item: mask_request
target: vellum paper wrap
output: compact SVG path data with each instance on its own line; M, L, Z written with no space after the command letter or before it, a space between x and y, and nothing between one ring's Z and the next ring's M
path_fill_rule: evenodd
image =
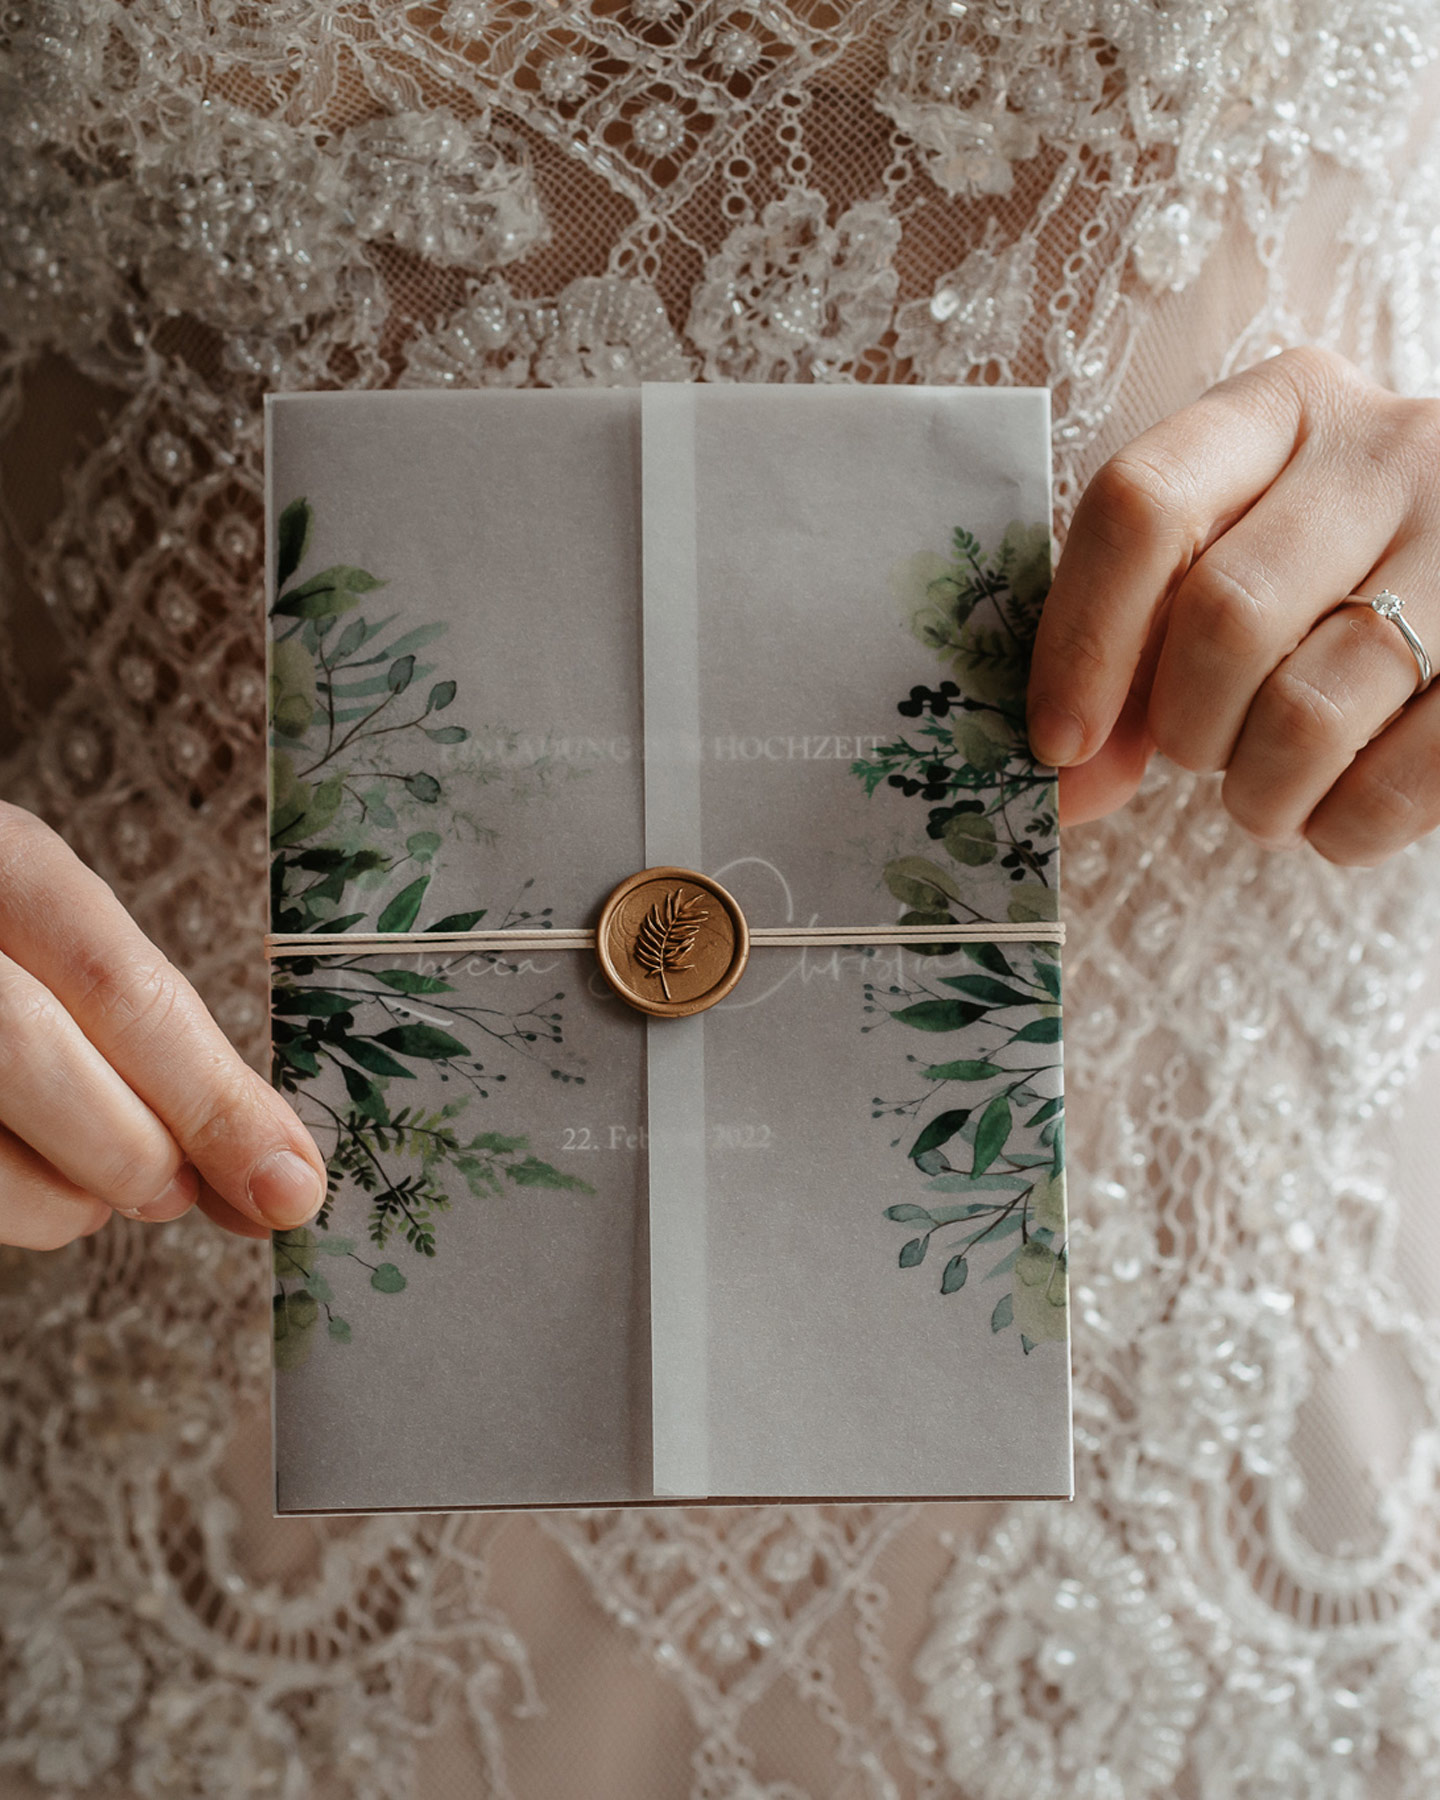
M306 955L287 940L273 961L275 1075L328 1153L331 1195L311 1227L276 1235L274 1426L277 1512L621 1503L681 1499L1057 1496L1071 1493L1059 967L1055 784L1024 748L1027 649L1049 576L1048 395L1038 390L675 385L626 390L294 395L269 401L273 931L395 933L394 949ZM615 884L656 863L690 867L725 884L755 927L829 927L842 937L788 949L759 942L729 999L687 1019L648 1020L612 994L588 949L452 947L455 932L590 927ZM1037 927L1034 941L849 945L842 934L896 925Z

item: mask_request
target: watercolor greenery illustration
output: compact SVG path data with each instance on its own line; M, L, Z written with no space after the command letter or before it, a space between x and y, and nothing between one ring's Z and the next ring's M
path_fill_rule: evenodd
M1030 649L1050 574L1048 526L1016 523L1009 525L994 556L984 559L976 536L957 527L948 559L928 552L907 559L892 572L891 585L908 611L913 634L942 657L958 678L943 678L934 689L917 684L896 707L902 718L916 723L851 767L871 796L883 785L927 803L926 836L936 844L935 856L903 855L884 866L885 885L908 909L902 924L951 923L985 917L966 898L966 871L997 864L1011 882L1006 911L1013 922L1049 921L1059 917L1053 875L1057 821L1054 777L1037 766L1027 751L1024 704Z
M903 1118L915 1132L905 1153L925 1185L925 1201L890 1205L883 1217L908 1229L897 1259L902 1270L937 1264L942 1295L966 1289L974 1264L985 1281L1010 1281L989 1312L993 1333L1015 1327L1026 1356L1041 1342L1066 1340L1068 1329L1063 1095L1060 1091L1061 975L1056 949L1046 944L968 944L960 949L971 970L926 978L931 957L956 958L955 945L907 945L921 974L906 975L905 952L896 954L896 980L865 984L866 1031L891 1025L941 1038L960 1033L951 1053L906 1054L920 1090L900 1100L875 1097L873 1117ZM883 877L908 926L979 921L986 916L967 901L963 871L995 863L1009 876L1007 917L1015 923L1058 919L1056 779L1028 756L1023 706L1030 648L1050 573L1048 526L1016 522L989 558L972 532L956 529L948 559L927 552L904 561L891 576L916 636L943 657L958 678L912 688L897 710L920 723L851 767L872 797L882 784L925 803L937 857L903 856L886 864Z
M352 956L288 955L274 965L271 1076L328 1150L326 1202L311 1226L274 1234L274 1361L279 1369L297 1368L312 1352L323 1317L327 1340L348 1344L353 1332L337 1293L358 1266L379 1294L404 1292L408 1277L386 1251L400 1245L424 1259L436 1256L438 1219L460 1185L478 1200L526 1189L592 1189L534 1155L526 1138L487 1130L464 1134L457 1122L475 1099L488 1099L507 1078L507 1062L549 1060L563 1040L560 994L513 1012L465 998L450 976L465 958L415 959L418 967L389 966L374 950ZM447 630L443 622L395 631L398 616L367 617L361 606L387 583L362 568L338 564L298 581L313 527L313 510L302 497L279 516L270 675L272 929L284 933L415 930L445 835L425 818L444 824L444 790L426 746L460 744L470 735L463 725L438 722L456 700L459 687L417 656ZM394 1104L422 1074L471 1090L437 1108ZM330 1230L345 1185L367 1197L362 1241ZM488 915L479 908L447 915L422 928L429 933L464 932ZM546 924L550 915L515 904L506 909L499 927ZM333 1105L313 1086L327 1069L339 1072L347 1102ZM567 1082L584 1078L552 1065L551 1077Z

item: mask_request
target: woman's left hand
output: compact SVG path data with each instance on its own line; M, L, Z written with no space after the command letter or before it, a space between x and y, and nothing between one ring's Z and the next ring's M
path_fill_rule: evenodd
M1132 441L1097 471L1078 503L1037 634L1028 693L1030 738L1036 756L1061 766L1061 818L1068 825L1104 815L1130 799L1155 748L1189 771L1224 771L1222 802L1246 832L1273 848L1309 843L1332 863L1373 866L1440 824L1440 683L1421 698L1416 659L1395 623L1345 596L1389 589L1405 599L1405 617L1429 651L1440 659L1440 401L1397 397L1330 352L1301 349L1281 353L1225 381Z

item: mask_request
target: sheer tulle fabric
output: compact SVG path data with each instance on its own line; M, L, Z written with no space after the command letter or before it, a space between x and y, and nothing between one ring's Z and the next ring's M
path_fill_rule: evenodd
M0 1761L11 1793L336 1796L703 1796L714 1799L1421 1797L1440 1783L1437 1108L1436 843L1366 873L1256 850L1227 822L1213 783L1157 767L1134 806L1066 839L1078 1501L1071 1507L800 1508L272 1521L268 1509L266 1252L192 1218L158 1229L124 1223L52 1256L0 1251L5 1447L0 1466ZM5 793L52 819L195 980L236 1042L259 1062L264 1044L260 395L267 386L614 383L653 380L1045 382L1055 395L1058 529L1104 455L1222 374L1289 342L1331 343L1404 392L1440 390L1440 162L1429 68L1440 12L1419 0L1252 4L703 4L650 0L458 0L412 5L42 3L7 13L1 300L6 555L0 633Z

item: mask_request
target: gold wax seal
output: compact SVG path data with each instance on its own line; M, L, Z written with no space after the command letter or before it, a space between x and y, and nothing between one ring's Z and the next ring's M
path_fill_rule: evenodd
M659 867L639 871L617 886L605 903L597 927L597 951L603 971L614 990L634 1008L656 1017L685 1017L714 1005L732 990L746 966L749 948L748 926L737 902L718 882L683 868Z

